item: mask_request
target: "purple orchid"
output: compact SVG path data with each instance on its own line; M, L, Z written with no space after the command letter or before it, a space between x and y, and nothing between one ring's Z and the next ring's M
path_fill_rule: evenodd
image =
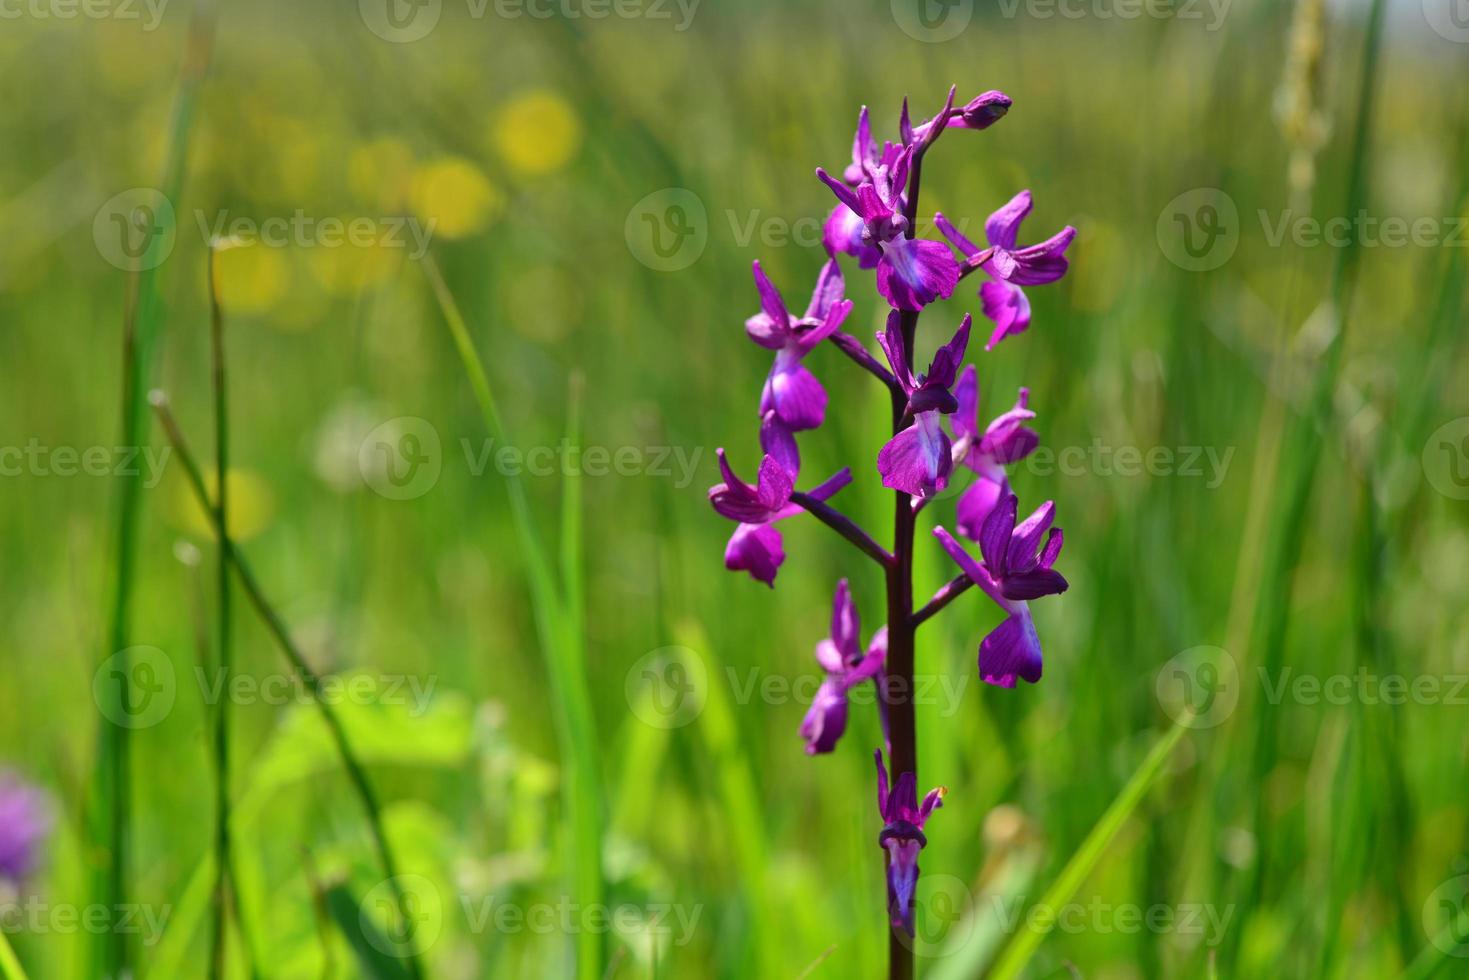
M724 481L709 490L709 499L716 511L739 524L728 542L725 553L725 567L732 571L748 571L752 577L772 587L778 570L785 558L782 536L773 524L804 512L801 506L790 502L794 489L793 475L772 455L767 453L762 460L755 487L744 483L733 473L722 448L716 451ZM850 470L845 468L810 492L812 498L824 502L852 481Z
M18 883L32 873L39 864L41 849L51 830L52 820L49 800L42 791L22 781L12 774L0 773L0 879Z
M878 163L866 167L867 177L855 190L818 167L817 175L833 192L839 201L863 221L862 243L879 250L880 256L876 264L877 288L895 310L919 311L936 299L950 297L960 277L960 268L950 249L942 242L908 237L909 221L905 214L907 203L904 193L916 147L886 143Z
M893 928L912 936L914 932L912 901L919 873L918 855L927 842L923 829L931 813L941 805L948 789L941 787L931 790L920 803L917 799L915 775L909 771L899 774L890 792L882 753L878 750L875 754L878 784L878 808L885 825L879 835L879 845L888 851L888 891L890 920Z
M940 415L954 412L959 405L950 391L967 346L972 320L967 313L950 342L937 351L926 374L914 378L905 348L899 315L895 312L889 315L887 328L878 338L898 383L908 398L904 417L911 417L912 423L892 437L879 453L878 466L884 486L921 498L931 497L946 487L952 464L952 444L940 421Z
M971 365L966 367L955 389L958 410L951 416L954 443L953 456L955 461L977 474L977 480L961 494L956 509L956 521L960 533L972 540L978 540L984 522L999 499L1011 491L1005 467L1028 456L1038 445L1038 434L1023 425L1037 414L1028 408L1029 390L1021 387L1014 407L997 417L980 431L978 409L979 395L976 368Z
M917 798L914 673L918 628L975 585L1004 611L1004 621L979 643L978 672L987 683L1014 688L1020 678L1034 684L1042 676L1042 652L1029 607L1030 600L1063 592L1069 584L1053 567L1064 543L1050 501L1017 526L1018 504L1006 468L1036 450L1028 389L1021 387L1015 404L984 426L980 420L978 372L962 365L974 323L968 314L922 375L913 370L921 311L937 299L950 297L962 277L983 269L989 279L978 292L984 314L996 323L985 349L1028 327L1032 315L1023 287L1056 281L1066 272L1072 227L1035 246L1018 246L1019 226L1032 207L1029 191L1019 195L987 220L988 247L978 248L941 214L934 215L942 240L916 238L920 163L948 129L985 130L1013 107L1008 95L991 89L956 107L953 87L939 112L914 126L904 99L895 142L875 138L869 110L859 112L849 163L834 176L819 168L815 171L837 199L822 232L827 261L805 316L793 317L756 262L762 312L745 323L752 340L777 353L760 402L761 469L753 486L740 481L718 451L724 482L709 491L714 509L739 524L726 547L725 564L772 586L785 557L777 522L806 511L876 563L886 585L888 622L862 647L859 618L846 578L836 586L830 634L818 643L815 655L825 674L799 729L807 754L833 753L847 727L854 686L873 680L885 747L876 757L890 927L889 958L891 976L912 976L915 895L926 820L945 797L943 788ZM795 435L824 423L828 393L801 363L804 355L825 338L883 387L892 405L892 429L876 460L881 483L896 492L891 542L883 544L826 501L852 478L847 469L807 494L794 489L802 465ZM941 526L933 532L962 571L920 606L914 602L915 527L921 514L947 485L956 465L974 471L976 480L957 501L957 531L980 544L976 558ZM873 272L878 291L891 309L878 341L886 355L886 367L862 341L839 329L850 311L838 265L840 255Z
M834 598L830 636L817 643L816 657L826 674L800 727L800 737L806 741L807 754L831 753L844 731L847 723L848 693L855 685L878 675L887 651L887 630L885 625L875 633L865 653L860 646L860 619L845 578L838 583Z
M772 412L777 423L790 433L817 428L823 423L827 401L826 392L814 375L801 363L806 354L840 327L852 309L852 302L843 299L844 282L836 260L828 261L822 269L805 314L799 319L788 312L781 294L768 279L757 260L753 265L753 273L760 297L761 312L746 319L746 332L757 344L777 352L761 396L760 411L763 419Z
M1047 284L1060 279L1069 268L1065 253L1075 236L1075 228L1068 225L1061 232L1036 245L1016 247L1019 225L1033 208L1030 190L1024 190L988 218L985 225L990 248L981 249L966 237L941 214L935 214L935 224L946 238L965 255L966 265L982 268L990 278L979 291L985 316L995 322L996 326L984 349L991 350L1005 337L1022 332L1029 326L1031 314L1030 303L1021 286Z
M1063 532L1053 526L1055 504L1049 500L1017 527L1018 498L1010 493L997 504L983 524L979 540L983 563L977 562L943 527L935 528L934 534L965 575L1007 613L1007 618L980 643L978 659L980 676L986 683L1014 688L1017 676L1033 684L1042 677L1042 649L1029 611L1028 600L1061 593L1069 587L1065 578L1052 567L1063 546Z

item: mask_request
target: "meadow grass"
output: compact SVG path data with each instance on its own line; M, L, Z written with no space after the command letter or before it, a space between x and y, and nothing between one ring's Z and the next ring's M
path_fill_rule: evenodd
M981 687L973 658L992 614L968 594L919 633L915 669L937 685L916 719L920 783L951 789L928 829L919 976L1396 977L1456 977L1467 922L1453 884L1469 871L1466 741L1452 686L1468 672L1465 511L1424 455L1433 433L1466 413L1465 252L1457 247L1305 244L1270 231L1292 207L1291 143L1271 121L1292 16L1289 5L1238 0L1217 30L1183 18L1071 19L981 10L955 40L928 45L902 32L887 3L704 5L685 32L654 19L472 18L456 3L423 41L395 45L367 31L354 6L224 5L211 57L180 7L153 33L118 23L19 20L0 42L0 78L47 91L6 113L0 277L0 447L152 444L143 399L153 385L216 430L215 495L177 454L159 477L6 476L0 760L50 788L60 816L45 866L25 892L51 903L169 907L162 936L40 927L0 930L0 976L92 976L124 962L156 980L207 975L221 936L224 976L395 975L398 914L361 914L386 879L426 881L439 902L417 962L425 976L867 976L881 973L886 936L871 759L881 731L861 704L837 753L811 760L796 734L835 579L848 575L869 631L883 620L881 574L817 521L786 522L787 560L773 592L720 567L729 526L707 508L715 445L751 460L763 364L740 330L755 307L749 261L799 296L824 257L806 229L829 203L811 170L842 165L860 103L888 126L904 93L931 107L949 87L1006 89L1013 113L985 134L955 134L924 170L924 206L976 221L1024 185L1036 191L1038 223L1079 227L1069 278L1035 297L1035 326L980 363L982 407L997 409L1028 383L1043 445L1087 451L1079 471L1019 469L1021 499L1056 499L1072 590L1038 614L1047 676L1012 692ZM1356 211L1450 222L1466 214L1469 136L1461 47L1424 28L1414 4L1329 7L1321 79L1328 134L1315 163L1312 219ZM426 704L204 703L191 696L194 630L171 554L177 539L220 542L256 615L212 619L213 644L245 678L270 676L279 645L307 691L352 678L433 681ZM307 216L437 219L429 250L255 244L218 255L218 304L228 313L229 387L211 384L206 226L218 210L255 220ZM802 445L807 473L855 467L840 509L876 530L893 519L872 467L890 406L843 356L819 349L809 363L844 410ZM98 660L136 643L164 651L179 694L166 718L133 731L102 724L89 691ZM175 205L171 254L133 279L101 258L88 225L117 190L155 183ZM1193 272L1170 260L1160 229L1177 194L1217 189L1238 207L1237 250L1221 267ZM440 437L437 482L410 500L376 492L358 450L376 425L423 419ZM1155 692L1186 650L1225 649L1238 695L1231 712L1185 732ZM702 205L703 251L682 269L639 260L639 201L681 187ZM642 469L501 470L493 452L563 444L641 451ZM1233 451L1221 469L1124 476L1090 453L1101 446ZM1330 700L1292 685L1364 672L1440 682L1437 698ZM1223 934L1095 922L1092 908L1212 908ZM494 910L634 909L632 927L536 930ZM671 721L641 673L650 662L703 669L690 710ZM923 318L920 361L976 303L969 288ZM926 597L953 575L920 528L913 588ZM881 327L881 300L852 274L856 337ZM649 472L658 446L698 453L689 479ZM1028 909L1082 909L1081 929L1028 926ZM217 875L232 879L236 925L222 924ZM119 383L119 310L132 338ZM81 174L63 195L45 177Z

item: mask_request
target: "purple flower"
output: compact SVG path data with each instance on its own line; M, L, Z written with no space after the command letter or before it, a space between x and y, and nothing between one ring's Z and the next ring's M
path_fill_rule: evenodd
M874 634L865 654L860 645L860 620L850 594L847 580L843 579L838 584L834 599L830 636L817 644L816 657L826 675L800 727L800 737L806 741L807 754L831 752L846 728L848 706L847 693L853 686L878 674L887 651L887 631L885 625Z
M0 773L0 878L18 883L34 871L39 862L41 848L50 832L52 821L49 800L42 791L21 781L18 777L8 773Z
M844 203L838 203L828 216L823 229L823 244L829 256L848 254L857 258L860 269L875 269L881 257L881 250L864 240L866 225L861 216ZM857 188L867 179L868 171L880 164L879 150L872 136L868 109L865 105L860 112L852 149L852 161L843 171L843 179L850 188Z
M1014 103L1005 93L995 90L984 92L959 108L952 105L955 90L951 89L948 103L938 115L916 127L907 126L907 105L905 100L903 112L903 137L905 145L913 143L932 143L945 128L979 130L987 129L1005 115ZM943 127L935 128L941 119L945 123Z
M955 391L958 409L951 417L954 441L953 459L977 474L978 479L959 497L956 512L958 530L967 538L978 540L983 523L999 499L1011 491L1005 467L1028 456L1038 445L1038 435L1023 424L1036 416L1028 407L1028 389L1021 387L1015 406L992 421L982 432L979 428L977 371L971 364L961 376Z
M842 203L838 203L828 216L823 229L823 243L828 255L834 257L838 254L847 254L856 258L860 269L867 270L877 268L882 255L880 249L865 242L866 225L861 216Z
M769 452L763 457L755 487L744 483L732 472L722 447L717 453L724 482L709 489L709 500L717 512L740 523L728 542L725 553L725 567L732 571L748 571L752 577L772 587L777 571L785 559L782 536L773 523L803 513L803 508L789 501L794 490L793 475ZM852 481L850 471L845 468L809 493L815 499L826 500Z
M1005 116L1013 104L1012 99L1002 91L990 90L976 97L953 113L950 117L948 123L949 128L977 130L985 130Z
M911 936L914 931L912 900L919 872L917 861L919 852L927 844L923 828L932 811L941 806L948 789L941 787L931 790L919 804L916 795L916 781L912 772L901 773L889 793L888 776L881 753L875 752L878 781L878 806L884 824L878 843L888 851L888 890L890 919L893 927L904 931Z
M915 147L886 143L878 163L865 166L867 177L855 190L818 167L817 175L836 195L839 202L863 220L862 243L881 252L876 264L877 288L895 310L919 311L936 299L951 296L961 273L950 249L941 242L906 237L909 223L905 213L904 193ZM829 240L846 241L850 252L850 230L832 232L832 219L828 219Z
M754 262L753 272L761 303L761 312L748 318L745 325L747 333L757 344L777 352L762 393L760 407L762 417L773 411L780 424L790 432L816 428L823 424L827 395L819 381L801 362L807 353L840 327L852 308L852 302L843 299L844 283L837 263L833 258L823 267L804 317L796 318L788 312L781 295L764 273L758 260Z
M978 659L981 678L987 683L1014 688L1017 676L1035 684L1042 675L1042 651L1027 604L1029 600L1064 592L1069 586L1065 578L1052 567L1062 548L1063 534L1060 528L1053 528L1054 502L1048 501L1017 527L1018 498L1008 493L993 509L983 525L979 539L983 563L979 563L941 526L933 532L964 573L1007 613L1007 618L980 643Z
M982 250L962 234L941 214L935 214L935 224L946 238L965 255L966 264L980 266L991 279L979 289L984 315L996 323L996 328L986 344L985 350L991 350L1006 336L1023 332L1030 324L1031 304L1020 286L1047 284L1060 279L1069 268L1065 253L1077 232L1071 225L1042 243L1018 248L1016 243L1019 227L1032 208L1031 193L1025 190L1016 195L1008 204L992 214L986 222L986 235L991 247Z
M967 314L951 341L937 351L926 374L914 378L906 351L898 312L889 315L887 328L878 338L895 376L908 398L905 416L912 417L912 423L895 435L879 452L878 467L884 486L918 497L930 497L945 488L952 466L952 444L940 421L939 415L953 413L959 405L950 391L967 345L972 319Z

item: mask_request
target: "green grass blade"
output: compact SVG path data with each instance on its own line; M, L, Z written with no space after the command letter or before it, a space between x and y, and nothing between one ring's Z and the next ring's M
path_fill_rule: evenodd
M215 524L226 531L219 534L216 585L217 635L217 664L227 684L232 669L231 636L230 552L232 547L229 533L228 500L229 439L227 388L222 313L216 267L217 242L209 244L207 268L210 315L216 458L215 465L216 479ZM229 816L230 757L229 752L229 698L224 698L216 707L213 717L213 761L215 772L215 822L214 831L215 867L213 933L211 938L210 975L216 980L224 976L226 950L228 893L232 886L229 873L232 867Z
M0 980L27 980L27 976L12 948L4 930L0 928Z
M109 720L125 715L132 666L125 652L131 645L131 605L139 529L142 477L135 472L121 476L115 515L113 588L105 659L119 654L117 683L109 693L112 701L98 729L98 750L89 811L89 836L106 863L93 871L92 891L104 909L117 910L126 903L131 811L129 730ZM125 347L121 446L141 447L147 427L146 397L164 318L160 281L163 249L171 237L173 213L158 214L159 228L147 244L135 285L136 305L131 312ZM183 185L186 153L201 82L210 60L213 38L213 3L199 3L189 31L165 149L165 161L159 190L169 202L178 203ZM95 930L92 951L94 976L109 978L125 974L131 965L127 931L121 929Z
M1180 721L1157 743L1063 869L1056 881L1043 895L1040 906L1050 909L1058 908L1068 902L1097 864L1107 847L1152 786L1170 755L1188 729L1184 721ZM1045 933L1035 929L1022 928L1005 948L996 964L990 980L1010 980L1019 974L1041 943Z
M266 598L248 563L237 548L222 547L221 553L227 555L249 600L308 691L326 724L343 767L366 814L386 880L394 895L406 930L411 934L414 920L398 875L398 864L383 826L380 805L337 712L328 699L322 697L320 678L306 660L276 609ZM209 518L216 534L222 541L229 537L227 528L218 522L219 512L210 499L196 458L192 453L161 391L154 391L150 399L179 460L191 490L200 508ZM412 977L419 978L424 975L417 950L407 954L406 965Z
M546 659L563 772L563 789L568 815L564 830L572 856L575 899L584 909L603 905L602 831L605 807L585 651L583 598L581 489L578 476L568 476L563 498L561 571L565 578L565 593L558 589L553 562L535 527L524 486L518 474L508 474L505 480L513 520L527 567L537 631ZM504 426L487 376L467 324L431 255L420 260L452 336L490 435L499 443L506 443ZM577 933L577 976L582 980L599 980L605 960L604 936L587 929ZM579 408L573 407L570 426L574 433L580 430Z
M1330 419L1362 245L1360 233L1353 233L1344 247L1337 250L1327 297L1328 310L1335 319L1335 331L1316 368L1308 409L1288 429L1282 458L1291 462L1282 479L1285 489L1271 537L1273 544L1261 581L1257 636L1261 668L1276 676L1283 665L1290 618L1292 587L1303 548L1317 470L1330 427ZM1374 0L1365 37L1349 175L1342 214L1356 215L1365 208L1367 159L1385 5L1384 0ZM1264 709L1257 714L1253 767L1261 779L1274 768L1279 712ZM1248 890L1255 901L1261 897L1270 843L1263 793L1258 795L1254 817L1254 830L1259 852L1249 874Z

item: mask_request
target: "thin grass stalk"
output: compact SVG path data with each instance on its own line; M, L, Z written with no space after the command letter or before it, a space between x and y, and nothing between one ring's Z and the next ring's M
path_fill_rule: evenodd
M1361 247L1360 237L1355 233L1336 255L1327 298L1337 329L1318 361L1307 412L1294 420L1287 433L1285 459L1294 461L1287 477L1261 587L1257 623L1263 669L1275 676L1282 665L1289 624L1292 587L1303 547L1317 467L1330 429L1330 414L1348 323ZM1373 0L1365 36L1349 174L1342 214L1356 215L1365 202L1367 157L1385 6L1384 0ZM1270 845L1264 793L1256 799L1253 827L1258 850L1249 875L1248 891L1255 905L1262 898ZM1279 712L1267 710L1259 712L1254 755L1254 771L1261 775L1274 769Z
M216 261L218 243L210 242L207 261L216 454L215 465L216 482L215 525L224 530L219 536L219 552L216 564L217 644L217 665L223 685L229 685L233 665L230 578L231 541L228 514L229 424L222 309L219 296ZM218 980L224 976L227 940L227 900L231 884L232 852L229 821L230 754L229 749L229 697L221 698L212 717L215 778L215 814L214 843L215 857L214 914L210 961L211 978Z
M92 893L112 915L126 903L131 814L129 729L110 720L122 716L129 704L131 612L141 511L142 475L135 472L121 475L113 529L114 552L113 581L106 658L117 656L117 681L98 731L98 751L89 814L89 838L106 857L106 864L93 870ZM124 353L121 445L131 447L141 446L147 426L146 396L164 316L160 285L161 251L170 231L168 214L158 216L164 227L149 240L134 284L136 304L129 317ZM169 201L178 202L182 190L187 146L199 90L211 57L214 25L213 0L199 0L188 33L167 141L160 190ZM91 976L115 979L132 970L127 931L117 927L94 931Z
M563 790L568 816L564 829L571 847L576 900L584 907L600 907L603 898L601 835L604 808L597 739L586 672L581 577L581 496L576 477L568 477L563 502L562 567L575 566L564 591L557 585L555 568L537 531L519 474L510 474L505 481L514 526L527 567L537 633L546 658L553 710L563 762ZM463 316L432 255L420 260L451 334L490 436L500 443L506 442L504 425L485 370ZM598 980L605 957L604 936L584 929L576 937L577 954L576 975L581 980Z
M267 599L247 561L237 548L232 546L220 552L228 557L241 587L319 709L350 782L365 812L387 883L394 895L402 926L408 938L405 962L413 978L424 977L419 951L414 943L414 920L398 875L398 865L383 825L380 805L335 708L321 696L320 678L306 660L277 611ZM182 467L196 501L208 517L215 534L221 539L228 537L228 530L219 521L219 512L210 499L199 465L169 407L164 393L156 390L150 396L151 403Z

